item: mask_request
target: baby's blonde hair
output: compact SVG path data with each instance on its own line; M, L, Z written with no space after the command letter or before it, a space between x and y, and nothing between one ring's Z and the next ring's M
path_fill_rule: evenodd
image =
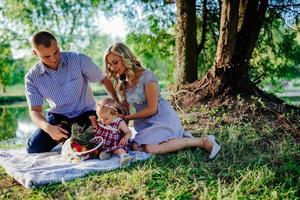
M115 43L108 47L108 48L104 54L105 71L108 78L112 80L114 87L123 100L124 98L125 100L125 90L126 78L128 79L129 83L134 80L135 76L134 70L138 69L142 69L144 68L142 64L132 52L125 44L121 43ZM110 54L114 54L121 57L121 59L123 63L127 69L127 77L124 77L124 79L120 79L116 77L116 76L113 72L107 65L107 56Z
M113 114L116 114L118 109L118 107L115 100L109 97L105 97L97 101L97 107L101 107L101 109L103 112L110 111L112 115Z

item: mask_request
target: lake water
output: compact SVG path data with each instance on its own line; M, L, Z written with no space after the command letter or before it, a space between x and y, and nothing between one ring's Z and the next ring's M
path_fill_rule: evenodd
M4 106L0 106L0 145L15 144L26 144L27 140L37 127L32 123L25 102L19 103L14 105ZM284 89L284 92L277 95L284 99L289 103L296 105L300 105L300 89L298 85L292 84L287 84Z

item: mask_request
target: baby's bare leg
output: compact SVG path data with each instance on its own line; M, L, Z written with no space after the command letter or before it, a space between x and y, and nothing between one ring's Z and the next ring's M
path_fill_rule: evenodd
M122 166L126 166L130 164L130 163L134 158L135 157L128 154L127 153L124 149L120 148L115 150L112 152L120 157L120 165Z
M120 148L116 149L112 152L115 154L119 156L121 156L123 154L127 154L127 153L124 149Z

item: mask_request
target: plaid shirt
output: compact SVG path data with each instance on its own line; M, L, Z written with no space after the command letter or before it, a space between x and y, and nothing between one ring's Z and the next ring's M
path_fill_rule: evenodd
M103 143L100 149L102 150L100 151L108 152L121 148L125 150L127 153L128 149L128 148L127 144L126 146L119 144L120 141L122 137L122 132L119 131L118 128L123 119L119 118L118 118L115 120L110 124L106 126L102 124L99 121L99 127L95 136L101 136L103 139ZM99 142L101 141L96 141Z

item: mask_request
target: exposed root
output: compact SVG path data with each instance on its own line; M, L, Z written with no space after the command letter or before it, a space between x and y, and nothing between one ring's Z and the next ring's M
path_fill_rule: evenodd
M198 108L204 105L211 110L219 108L223 109L230 108L233 116L225 119L221 122L228 123L226 122L232 123L244 121L247 122L256 123L260 126L265 123L268 124L276 129L285 133L292 134L296 141L300 142L300 108L284 103L284 101L273 95L263 91L256 86L251 84L244 89L236 90L232 88L225 88L223 92L211 93L211 80L207 81L199 81L183 86L181 90L173 94L173 100L172 102L175 108L181 112L186 114L194 110L199 110ZM196 117L201 124L205 124L211 126L217 125L209 118L207 119L201 119L201 113L199 113L200 116ZM221 118L228 111L226 111L220 113Z
M176 92L171 94L171 98L172 96L174 100L174 103L177 109L181 111L183 113L185 113L183 109L180 107L178 103L179 99L178 100L177 95L184 93L187 93L192 95L196 94L192 92L187 90L178 90L180 91L176 91Z

